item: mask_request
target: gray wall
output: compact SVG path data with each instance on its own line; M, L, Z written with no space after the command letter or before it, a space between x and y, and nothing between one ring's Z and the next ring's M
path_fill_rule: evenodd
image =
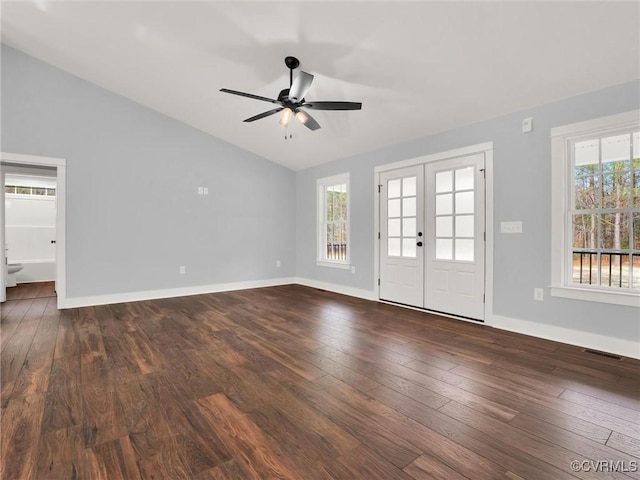
M62 71L2 44L1 151L65 158L67 162L67 297L76 297L244 281L293 276L295 272L295 209L294 204L295 176L293 172ZM197 186L209 187L209 196L197 196ZM186 265L187 275L179 275L179 265ZM282 268L276 268L276 260L282 260Z
M544 302L533 301L533 288L549 286L551 280L550 233L551 192L550 187L550 129L558 126L640 108L640 81L629 83L435 135L305 170L297 173L297 217L296 226L297 264L296 273L300 277L374 291L374 167L402 160L490 141L494 141L494 235L495 241L494 264L494 314L522 320L537 322L640 342L640 318L637 308L571 300L551 297L546 287ZM316 266L316 209L315 182L318 178L350 171L351 197L351 257L357 273L352 274L348 271ZM524 232L520 235L500 235L499 222L522 219ZM521 133L521 120L529 115L534 117L534 132L527 134Z

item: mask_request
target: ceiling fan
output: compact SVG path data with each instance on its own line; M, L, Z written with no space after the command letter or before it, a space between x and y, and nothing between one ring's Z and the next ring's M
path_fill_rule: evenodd
M303 71L293 80L293 70L297 68L300 63L298 59L289 55L285 59L285 65L289 68L290 88L281 90L276 100L243 92L222 88L221 92L237 95L276 104L278 107L246 119L243 122L252 122L275 114L280 112L280 124L287 128L293 116L301 124L314 131L320 128L318 122L308 113L301 109L330 110L360 110L363 103L356 102L334 101L312 101L307 103L304 97L312 84L314 76Z

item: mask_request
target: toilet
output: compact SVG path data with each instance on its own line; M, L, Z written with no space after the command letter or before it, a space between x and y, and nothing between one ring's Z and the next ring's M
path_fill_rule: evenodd
M19 264L8 264L7 267L7 281L6 285L7 287L11 287L16 286L16 281L15 274L23 269L23 265L18 263Z

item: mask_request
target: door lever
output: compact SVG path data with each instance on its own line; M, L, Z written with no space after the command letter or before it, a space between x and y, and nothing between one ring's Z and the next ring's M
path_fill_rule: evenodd
M420 247L424 246L423 245L423 243L424 242L421 241L417 242L417 246Z

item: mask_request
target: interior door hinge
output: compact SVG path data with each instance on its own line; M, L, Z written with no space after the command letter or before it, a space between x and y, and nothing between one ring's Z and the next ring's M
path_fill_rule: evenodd
M486 243L486 232L483 233L484 240Z
M380 278L378 278L378 286L380 286Z
M378 234L378 239L381 239L381 235L379 231Z
M486 169L483 168L479 170L483 173L483 178L486 179Z
M382 184L378 185L378 193L382 192L381 191L382 185L380 185Z
M484 293L483 296L483 303L486 303L486 297L485 299L486 295Z

